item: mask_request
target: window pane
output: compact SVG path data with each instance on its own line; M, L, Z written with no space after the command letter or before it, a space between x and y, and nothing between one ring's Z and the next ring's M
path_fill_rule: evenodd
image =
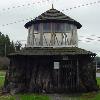
M65 23L65 32L69 32L67 33L71 32L71 24L69 24Z
M51 24L49 23L43 23L43 32L48 32L46 33L51 32Z
M54 26L55 24L55 29L53 30L57 33L61 33L66 32L68 33L71 32L71 24L63 23L55 23Z
M61 24L57 23L55 23L55 32L61 32Z
M39 26L38 25L40 24L34 24L34 33L38 33L38 28Z

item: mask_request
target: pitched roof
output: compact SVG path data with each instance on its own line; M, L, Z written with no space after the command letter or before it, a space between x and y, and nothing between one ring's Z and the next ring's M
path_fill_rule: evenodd
M26 56L34 55L32 56L37 55L52 55L50 56L55 55L96 55L96 54L89 51L87 51L83 49L76 47L70 47L56 48L41 48L37 47L39 48L24 48L22 51L10 54L9 56L16 55L28 55Z
M33 24L35 23L46 22L61 22L68 23L76 25L78 29L82 27L82 25L78 22L68 16L61 12L53 8L51 9L50 9L40 15L34 19L30 21L25 24L25 28L27 28Z

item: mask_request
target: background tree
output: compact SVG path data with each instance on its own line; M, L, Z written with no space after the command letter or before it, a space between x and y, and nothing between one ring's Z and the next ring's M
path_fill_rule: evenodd
M8 35L5 35L0 32L0 56L5 56L9 54L10 53L15 52L15 46L13 42L14 41L10 42L10 39Z
M13 41L10 43L10 53L15 52L15 45Z
M18 41L15 43L15 47L16 51L20 51L21 49L22 44L20 43L22 42Z

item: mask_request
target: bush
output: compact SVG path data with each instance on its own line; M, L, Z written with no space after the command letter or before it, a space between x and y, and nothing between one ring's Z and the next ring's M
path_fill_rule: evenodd
M8 68L10 61L7 57L0 57L0 70L6 70Z

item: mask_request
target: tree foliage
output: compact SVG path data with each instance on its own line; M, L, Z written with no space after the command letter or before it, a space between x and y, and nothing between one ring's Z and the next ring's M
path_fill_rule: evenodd
M10 42L10 39L8 35L5 35L0 32L0 56L5 56L9 54L10 53L15 52L15 47L13 42L14 41Z

